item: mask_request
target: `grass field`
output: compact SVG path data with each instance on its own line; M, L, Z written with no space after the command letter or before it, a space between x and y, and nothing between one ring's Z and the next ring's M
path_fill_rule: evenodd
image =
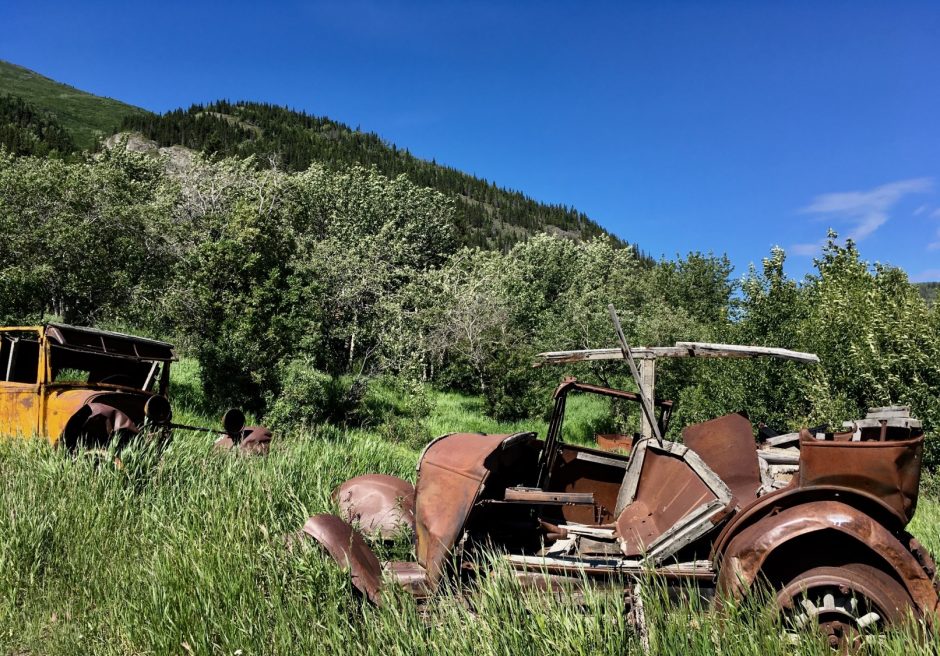
M640 642L624 618L622 598L594 590L579 605L568 599L521 592L504 572L488 579L465 599L445 591L424 617L409 598L392 597L381 609L362 604L352 595L347 577L315 549L288 550L281 536L298 528L309 514L331 510L330 489L360 472L385 472L413 479L417 449L383 439L378 432L324 427L281 437L267 459L212 452L206 434L181 432L162 456L140 449L125 454L123 470L84 457L72 458L36 440L0 440L0 654L625 654L640 653ZM654 588L646 598L654 654L825 654L819 639L810 633L796 647L782 640L772 614L762 609L730 608L720 616L697 603L670 604ZM448 394L433 394L428 430L496 430L501 427L481 416L476 400ZM935 554L940 550L940 503L924 498L912 529ZM876 652L894 654L932 653L933 646L899 634L885 636ZM184 364L175 383L182 406L199 407L198 389L191 385L193 370ZM600 409L589 404L576 408L577 424L589 427ZM214 421L184 408L177 413L183 421Z

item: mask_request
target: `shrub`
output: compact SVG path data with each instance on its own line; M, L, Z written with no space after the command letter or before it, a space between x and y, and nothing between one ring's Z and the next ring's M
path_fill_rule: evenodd
M294 429L324 422L340 424L346 423L352 415L363 395L365 384L362 380L351 376L332 376L315 368L309 359L299 358L279 367L280 395L270 394L267 399L269 410L265 417L265 423L275 430Z

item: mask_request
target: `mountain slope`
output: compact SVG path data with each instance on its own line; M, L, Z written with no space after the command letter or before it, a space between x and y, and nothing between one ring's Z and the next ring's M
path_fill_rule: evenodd
M355 165L374 166L387 177L405 174L417 184L435 189L455 199L457 236L464 245L504 250L536 233L547 231L579 240L610 233L584 214L566 206L541 203L522 193L498 187L495 183L419 158L372 133L363 132L324 117L317 117L270 104L218 102L159 115L112 99L90 94L50 79L28 69L0 60L0 95L18 97L46 116L27 116L18 108L17 121L11 122L9 139L15 152L41 154L34 142L49 141L35 131L41 119L66 129L78 148L95 149L99 139L123 131L138 132L162 147L182 146L217 156L256 156L261 167L273 160L287 170L303 170L315 161L336 170Z
M58 122L54 116L40 110L20 97L0 94L0 145L15 155L26 155L64 157L73 153L76 149L75 143L66 129Z
M423 160L372 133L363 132L329 119L263 103L219 101L208 105L194 105L187 110L180 109L161 115L136 115L127 117L122 125L125 130L138 132L162 146L181 145L211 154L245 156L254 155L262 166L272 161L289 170L303 170L315 161L337 170L355 164L375 167L386 176L393 177L403 173L419 185L434 188L454 198L457 211L457 229L461 241L466 245L504 249L536 232L548 231L579 239L608 234L603 228L584 214L566 206L540 203L519 192L498 187L493 183L431 161Z
M926 282L922 283L914 283L918 290L924 298L930 304L935 303L940 293L940 282Z
M107 136L115 132L126 115L148 115L148 111L112 99L93 95L47 78L33 71L5 61L0 60L0 94L18 96L37 108L53 115L61 126L69 132L77 146L88 149L95 148L98 137Z

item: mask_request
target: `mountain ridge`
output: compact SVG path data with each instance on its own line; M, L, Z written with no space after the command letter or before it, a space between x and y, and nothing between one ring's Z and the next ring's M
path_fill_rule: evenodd
M40 119L32 118L30 124L9 126L16 134L4 141L17 145L26 141L27 147L13 147L14 152L40 154L53 148L41 143L35 125L40 120L57 123L71 135L77 150L96 150L122 132L139 133L143 139L154 141L160 149L184 147L213 156L255 156L260 167L274 163L288 170L303 170L315 161L335 170L355 165L373 167L390 178L404 173L416 184L438 190L453 199L455 207L455 228L459 241L464 245L503 250L541 231L577 240L608 235L618 246L627 244L580 211L565 205L540 202L519 191L501 187L489 180L438 163L436 159L425 160L371 132L365 132L329 118L266 103L221 101L156 114L114 99L91 94L18 65L0 59L0 95L7 94L33 105Z

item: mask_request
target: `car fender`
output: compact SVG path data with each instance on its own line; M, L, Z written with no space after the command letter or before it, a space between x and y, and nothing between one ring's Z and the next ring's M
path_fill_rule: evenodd
M357 526L365 535L379 537L386 540L392 540L404 534L414 535L415 525L415 487L409 482L397 477L383 474L367 474L350 479L340 485L333 491L332 496L338 507L342 518L348 522Z
M99 403L94 400L90 400L71 416L62 431L60 440L66 447L71 448L77 446L79 438L84 434L92 435L99 440L106 439L119 432L126 436L137 435L138 431L137 423L121 410L108 403Z
M723 594L742 597L763 571L763 566L775 551L799 537L826 530L834 530L858 544L860 548L876 555L890 567L909 593L920 615L932 623L939 621L940 603L931 576L915 555L902 543L897 534L893 533L869 515L848 504L832 500L826 500L797 505L766 516L737 533L716 557L718 565L718 591ZM812 567L817 554L806 554L807 567Z
M892 531L900 531L907 522L879 498L861 491L851 488L830 485L805 488L787 487L765 495L740 509L723 528L714 542L711 555L713 560L724 551L728 544L738 533L769 515L794 506L828 500L838 501L852 506L862 512L873 517Z
M339 517L331 514L320 514L309 517L297 536L301 538L309 537L321 545L339 566L350 574L352 585L369 600L377 605L381 604L382 579L383 571L381 563L366 543L362 535Z

